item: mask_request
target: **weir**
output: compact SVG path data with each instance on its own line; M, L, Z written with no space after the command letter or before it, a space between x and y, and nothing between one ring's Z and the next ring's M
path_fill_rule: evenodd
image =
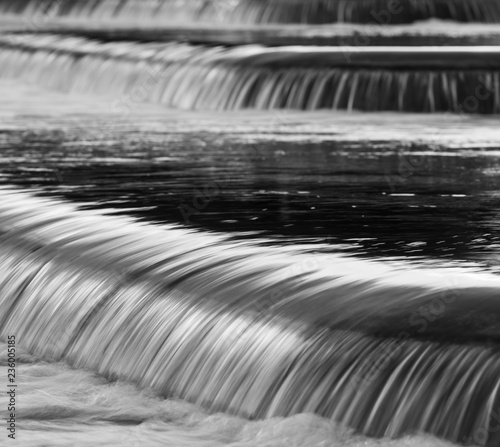
M433 144L420 145L419 125L392 136L388 145L374 134L380 118L388 128L396 118L408 122L421 117L382 113L361 122L366 114L294 113L286 127L279 124L280 113L255 113L262 123L245 131L251 113L200 113L196 111L283 110L340 110L500 114L500 2L491 0L119 0L0 0L0 78L34 84L61 92L103 96L100 111L50 120L50 106L30 116L15 90L3 129L10 158L4 163L0 201L0 342L14 333L18 346L45 361L62 361L113 381L131 382L157 398L182 399L211 413L222 412L255 421L311 413L354 430L346 444L358 443L357 434L378 438L434 436L460 445L500 446L500 280L495 251L500 245L496 230L498 146L494 124L478 118L456 121L462 133L444 144L439 138L444 129L429 115L428 133L444 147L436 158ZM201 199L187 191L223 170L238 175L230 190L213 181L219 194L207 218L212 224L188 222L182 208ZM128 114L142 102L195 111L183 128L196 150L188 151L178 135L182 118L161 109ZM350 122L349 145L338 144L346 134L308 125L304 116ZM142 211L153 209L146 223L117 213L131 212L139 201ZM156 206L160 199L167 210L181 211L187 226L159 223L177 221ZM481 145L481 152L461 163L444 160L466 148L471 152ZM299 240L320 241L331 228L337 245L300 245ZM234 135L210 124L234 114ZM267 140L248 157L252 144L234 143L246 138L256 142L265 127ZM302 125L302 139L314 141L313 127L322 138L316 146L293 143ZM430 18L472 23L471 28L439 22L409 24ZM72 428L49 414L54 433ZM278 223L268 239L256 237L275 219ZM82 205L49 196L66 192L66 200L92 200ZM134 130L126 123L138 116L142 121ZM488 138L471 142L483 127ZM363 252L362 240L369 241L373 250ZM167 431L187 428L175 421ZM321 219L308 219L313 209ZM89 420L100 428L102 419ZM305 221L309 232L300 233Z
M345 109L432 112L441 111L481 113L498 113L500 109L500 47L430 47L426 48L382 47L350 48L336 47L266 47L251 45L232 48L199 46L179 43L161 44L140 44L132 42L104 43L83 38L16 34L0 38L0 76L34 82L60 91L115 95L114 107L126 111L130 102L147 101L183 109L220 110L247 109Z
M458 27L453 22L426 24L425 34L418 25L382 27L378 26L337 24L326 27L321 25L243 25L221 26L199 24L173 25L150 24L146 26L132 23L100 22L85 22L61 19L55 23L51 22L39 27L37 31L44 34L76 35L105 42L112 41L130 41L132 36L135 42L181 42L208 45L222 45L228 47L255 44L269 46L339 46L346 52L362 51L366 46L413 47L424 46L428 47L441 46L500 46L500 29L495 25L471 24ZM0 25L7 31L21 34L34 31L20 17Z
M387 24L405 23L432 18L449 19L464 22L500 22L500 5L495 0L399 0L395 1L381 0L207 0L49 0L45 2L34 0L0 0L0 12L7 14L22 14L28 17L37 17L43 22L47 18L68 17L80 19L105 20L112 19L119 20L176 22L249 23L302 23L321 24L339 22Z
M395 436L424 431L462 444L497 425L500 379L497 373L500 362L498 350L477 336L498 337L500 312L494 310L500 282L496 276L456 270L455 275L432 269L410 269L331 255L307 254L292 248L271 249L228 240L222 236L196 232L172 226L157 227L91 210L77 210L73 205L4 188L0 192L0 256L3 272L0 284L0 323L2 339L12 332L32 353L54 359L64 359L77 367L90 368L110 378L130 380L167 396L181 397L215 411L225 411L252 418L261 418L311 412L339 421L371 436ZM427 322L425 334L445 329L448 339L417 338L421 321ZM498 446L499 434L492 429L483 445ZM396 332L384 339L377 336L382 326ZM477 325L465 330L469 316ZM417 313L427 305L431 314Z

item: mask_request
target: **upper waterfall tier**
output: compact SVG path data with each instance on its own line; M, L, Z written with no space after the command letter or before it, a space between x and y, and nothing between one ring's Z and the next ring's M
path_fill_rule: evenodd
M430 47L426 48L382 47L266 47L251 45L232 48L196 46L184 44L139 44L131 42L103 43L84 39L45 35L13 35L0 38L0 76L35 82L61 91L111 95L115 97L114 107L125 112L139 101L159 103L173 108L210 110L259 109L306 109L388 110L426 112L447 111L455 113L496 113L500 111L500 47Z
M106 19L168 22L253 23L257 24L274 23L306 23L317 24L341 22L372 23L383 25L405 23L432 18L449 19L464 22L500 22L500 3L494 0L207 0L51 0L44 2L37 0L0 0L0 11L6 13L25 14L41 22L47 17L64 16L84 19L101 20Z

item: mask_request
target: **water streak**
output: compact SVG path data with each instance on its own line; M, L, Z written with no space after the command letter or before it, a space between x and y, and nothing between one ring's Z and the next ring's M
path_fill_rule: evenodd
M23 403L18 415L21 425L23 447L39 447L44 444L53 447L100 445L108 447L167 447L254 447L259 444L268 447L282 447L292 445L296 447L432 447L452 447L449 443L427 435L411 436L401 439L371 439L355 434L352 430L325 418L310 414L301 414L288 417L253 421L226 414L210 414L197 406L178 399L162 399L149 390L141 390L131 384L118 381L110 382L91 371L77 370L61 362L48 362L35 358L18 348L17 355L19 388L22 389ZM4 418L8 395L0 393L0 413ZM7 359L7 345L0 342L0 358ZM0 361L0 375L7 376L7 361Z
M0 195L1 263L4 271L0 283L0 317L1 337L14 333L26 349L46 357L66 360L76 366L93 369L106 376L132 381L168 396L180 397L214 410L252 418L263 418L311 412L336 420L373 436L397 436L422 430L459 443L482 430L490 430L487 446L498 444L495 421L500 403L498 371L500 356L495 347L480 341L498 337L500 313L494 310L500 284L497 276L456 270L410 269L336 256L300 254L300 249L255 247L243 242L230 242L215 234L204 234L170 226L159 227L136 223L131 219L75 209L72 205L2 188ZM412 314L428 305L432 313L426 323L427 329L419 334L420 321L412 322ZM468 336L475 343L432 340L441 330L452 341L456 335ZM380 338L384 328L399 332Z
M254 45L232 48L199 46L175 43L168 44L102 43L81 38L52 35L16 35L2 38L0 42L0 76L34 82L60 91L113 95L116 99L112 106L126 114L138 101L149 101L181 109L228 110L251 108L260 109L343 109L412 111L423 112L448 111L458 113L494 113L500 111L500 53L498 47L483 47L479 49L426 49L369 48L345 54L345 50L333 47L292 47L270 48Z
M41 3L36 0L1 0L0 11L12 14L23 14L28 17L50 15L82 19L105 20L173 22L258 23L310 23L317 24L339 22L350 22L384 24L405 23L432 18L450 19L465 22L500 22L500 7L497 2L490 0L401 0L397 2L390 2L384 0L200 0L50 0Z

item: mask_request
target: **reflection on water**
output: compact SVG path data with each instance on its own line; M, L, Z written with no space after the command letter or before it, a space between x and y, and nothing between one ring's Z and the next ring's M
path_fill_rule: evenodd
M424 257L482 261L492 267L497 266L499 185L500 153L497 147L455 150L421 145L387 143L371 144L332 142L317 143L266 141L249 143L207 135L157 135L152 141L129 136L110 143L81 143L66 132L48 132L26 133L14 131L1 134L2 157L0 171L2 183L36 188L47 193L107 208L116 208L150 221L180 223L223 232L231 232L238 237L264 235L284 243L295 242L330 243L333 250L344 250L358 255L419 258Z
M206 115L144 116L129 125L116 117L101 121L73 111L89 105L37 98L37 108L21 107L22 101L7 93L7 101L18 112L2 113L0 183L32 188L40 194L61 196L85 207L132 214L150 222L173 223L181 227L137 225L89 211L73 215L69 205L56 204L47 215L41 202L22 194L8 201L3 190L2 288L11 305L9 322L0 329L18 333L24 347L41 356L58 359L98 372L112 380L33 359L19 367L24 392L21 421L22 445L87 445L256 446L444 446L450 444L419 432L426 432L460 443L496 445L498 349L497 275L462 269L437 269L454 261L496 268L496 205L499 146L490 121L463 119L459 129L434 117L414 119L423 133L405 127L412 118L366 117L369 123L327 114L321 122L290 115L253 128L250 115L225 122ZM139 391L115 377L166 391L217 412L229 407L239 415L265 415L266 420L250 421L232 415L209 415L197 406ZM419 264L433 263L432 268L416 268L408 262L384 263L353 259L357 256L404 258ZM301 254L305 241L317 250L342 251L355 256ZM171 347L178 364L155 350L160 346L167 355ZM382 438L370 440L346 428L346 424L368 435ZM303 344L300 340L300 322L308 327ZM488 444L478 435L492 429ZM140 348L125 340L132 333ZM244 240L224 242L226 234ZM348 379L355 387L336 386ZM284 392L274 390L273 376ZM89 132L77 133L75 122ZM274 247L255 247L262 240ZM97 139L90 134L105 128ZM186 231L185 225L204 230ZM157 359L153 365L139 359ZM336 424L320 416L333 416Z

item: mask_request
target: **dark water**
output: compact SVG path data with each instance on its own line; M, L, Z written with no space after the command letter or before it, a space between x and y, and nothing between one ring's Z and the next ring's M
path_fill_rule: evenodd
M7 84L3 97L0 173L0 336L15 333L21 347L39 357L22 357L20 383L27 389L20 427L31 445L37 446L49 436L59 439L52 445L80 445L83 434L91 437L87 444L146 445L235 446L441 446L449 442L494 447L498 444L500 328L497 215L499 143L494 119L460 117L453 123L440 116L307 114L259 113L259 125L249 113L219 114L142 114L136 102L124 116L112 109L113 97L95 108L79 104L87 112L72 116L79 100L51 93L34 101L23 90L10 92ZM38 61L45 67L51 56L44 53ZM56 84L68 79L58 73Z
M0 1L0 9L15 34L0 37L0 329L0 375L6 378L6 340L17 339L18 445L249 447L388 447L470 445L498 447L500 440L500 337L498 201L500 197L500 142L495 115L500 109L500 48L488 47L376 47L374 43L421 34L420 42L435 42L431 34L467 39L476 32L453 24L438 32L439 22L384 32L369 48L360 47L356 27L344 28L357 48L326 46L198 45L218 40L181 37L167 22L191 29L199 24L220 31L221 23L247 24L250 31L260 24L368 22L374 14L392 24L432 18L498 23L500 9L489 0L404 0L401 11L386 13L387 0L247 0L98 0ZM91 31L106 23L123 34L117 43L112 34ZM7 393L0 394L0 419L6 420ZM302 44L314 27L302 26L297 43ZM342 38L341 27L325 31L324 37ZM29 82L53 90L45 93L19 84ZM476 36L494 39L495 33L478 27ZM150 42L167 30L171 43ZM65 36L37 32L65 27ZM273 26L266 31L280 34L287 25ZM401 112L369 114L354 110ZM251 33L244 39L256 43Z
M6 132L1 135L2 157L0 166L2 183L16 185L79 202L92 202L91 207L115 208L149 221L175 223L231 234L239 238L263 236L280 244L304 242L328 244L333 251L346 251L360 256L477 261L495 269L498 265L499 223L497 210L500 199L500 151L495 147L461 150L393 143L309 142L257 141L246 143L240 140L209 135L158 135L148 140L130 137L110 144L83 144L63 132Z

